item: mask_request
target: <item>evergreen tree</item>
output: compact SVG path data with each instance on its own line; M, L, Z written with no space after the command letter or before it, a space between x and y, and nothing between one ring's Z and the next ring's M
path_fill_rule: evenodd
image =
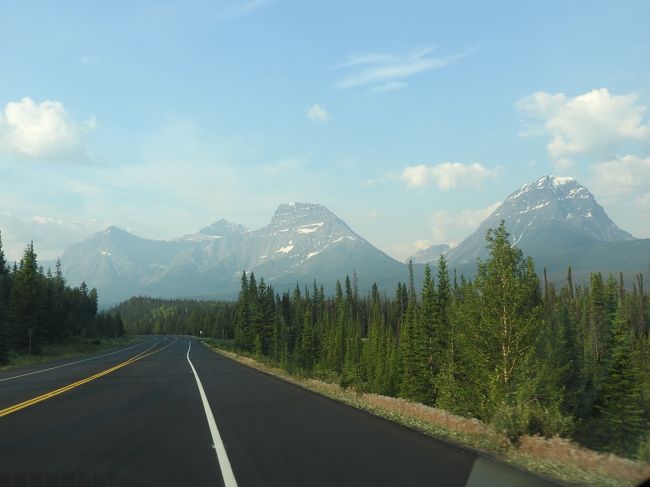
M641 439L648 428L643 413L641 392L639 385L640 381L633 361L634 351L629 319L622 305L619 304L615 314L613 335L613 348L608 367L608 373L602 384L600 398L596 407L597 420L600 446L607 450L620 455L635 453Z
M315 333L311 311L306 311L305 314L300 343L298 350L298 366L308 373L313 369L315 363L318 359L317 354L317 346Z
M370 390L377 390L378 385L377 380L378 374L384 374L383 361L378 361L378 356L386 352L382 349L384 336L383 327L383 319L380 306L380 298L377 286L374 282L371 291L371 310L370 319L368 325L367 341L363 349L363 379L368 383Z
M345 352L341 377L341 385L345 387L353 384L358 390L361 386L361 373L360 368L362 343L359 323L355 321L347 329L348 332L345 339Z
M9 341L15 350L24 353L38 353L43 340L41 327L43 315L42 303L40 299L42 295L41 288L42 281L38 266L36 253L32 241L25 250L18 269L14 276L12 290L11 303L12 307L11 312L13 323L9 331Z
M8 361L8 338L7 334L9 325L8 320L8 314L7 307L9 282L8 281L8 269L2 245L2 235L0 231L0 366Z
M452 296L449 276L445 256L441 255L438 261L438 286L436 296L436 310L435 312L437 320L437 339L439 348L444 351L449 349L451 345L451 338L453 334L449 317Z
M247 341L248 333L248 328L250 324L250 311L248 287L248 279L245 271L242 271L241 286L238 301L234 335L235 341L235 345L238 350L250 350L250 345Z
M511 245L503 221L497 230L489 230L486 237L490 254L489 259L485 263L479 262L474 284L468 288L463 312L462 337L464 352L468 359L470 388L475 388L478 393L478 402L474 407L479 417L490 420L501 405L529 400L534 391L530 387L535 341L535 327L538 321L540 310L534 301L540 286L531 261L524 260L520 250Z
M266 285L263 279L261 279L257 294L258 300L255 310L256 314L254 321L256 324L256 334L260 337L262 353L267 356L270 353L273 330L273 326L275 315L274 305L275 301L272 287Z
M426 345L426 357L429 375L430 388L428 388L430 396L426 402L433 404L435 401L435 397L433 384L435 376L439 371L443 361L442 352L439 346L438 339L440 332L438 328L439 324L436 307L437 301L436 293L430 267L426 263L424 271L424 278L422 286L422 302L420 316L422 323L422 328Z
M3 276L8 274L8 270L7 261L6 261L2 243L2 234L0 230L0 276Z
M401 332L399 349L400 348L401 381L399 389L402 397L415 401L424 402L430 400L431 378L427 357L427 343L421 319L419 319L414 282L412 261L409 265L409 286L408 303Z

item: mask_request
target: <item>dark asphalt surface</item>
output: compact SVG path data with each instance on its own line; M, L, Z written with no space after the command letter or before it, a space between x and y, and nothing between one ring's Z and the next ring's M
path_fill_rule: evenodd
M43 364L29 369L6 371L0 374L0 410L100 372L126 360L153 346L163 350L69 391L0 418L0 485L105 485L184 486L223 485L222 476L195 377L186 358L189 338L158 337L122 352L54 370L3 381L8 377L49 367ZM412 486L555 485L538 478L310 392L224 358L194 341L189 354L203 385L238 485L244 486Z

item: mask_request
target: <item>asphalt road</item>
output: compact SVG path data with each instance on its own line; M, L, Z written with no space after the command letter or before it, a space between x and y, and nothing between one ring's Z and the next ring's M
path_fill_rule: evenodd
M157 337L129 349L68 365L63 362L0 373L0 486L81 485L194 486L222 485L257 486L436 486L547 486L555 484L320 396L224 358L187 337Z

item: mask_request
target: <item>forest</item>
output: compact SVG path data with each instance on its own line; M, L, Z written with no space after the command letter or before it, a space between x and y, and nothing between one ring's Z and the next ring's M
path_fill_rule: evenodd
M11 356L22 355L38 355L45 345L63 343L79 338L113 337L124 335L124 326L120 317L113 314L98 313L98 295L96 289L89 289L84 282L80 287L67 286L62 273L60 259L57 263L54 273L49 269L46 271L39 265L33 242L28 244L20 261L9 266L2 248L2 239L0 234L0 365L8 362Z
M507 433L513 443L523 434L569 437L591 448L633 458L648 455L650 412L650 305L642 273L631 283L622 282L624 277L592 273L589 285L575 285L569 267L564 284L557 286L537 274L533 260L511 244L504 224L486 234L489 257L479 262L472 280L449 272L444 256L439 259L435 276L427 265L421 289L415 289L412 265L408 282L398 284L393 295L383 294L375 285L367 295L359 294L354 276L338 283L331 298L315 280L311 289L297 287L290 293L276 294L271 285L243 272L238 302L167 301L136 297L117 307L130 331L160 333L183 333L232 339L236 350L280 366L292 373L334 381L361 391L401 397L488 422Z

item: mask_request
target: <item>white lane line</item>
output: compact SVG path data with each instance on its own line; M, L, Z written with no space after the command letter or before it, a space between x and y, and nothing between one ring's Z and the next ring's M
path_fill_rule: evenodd
M57 369L68 366L104 357L112 355L126 351L139 346L150 342L151 340L146 342L142 342L132 346L119 350L105 354L76 361L59 365L52 367L31 372L9 377L7 378L0 379L0 382L2 382L32 375Z
M237 483L233 472L223 443L220 435L210 406L201 382L196 370L189 357L192 342L190 339L187 354L187 358L195 377L201 398L208 422L210 431L216 452L225 487L237 487Z

